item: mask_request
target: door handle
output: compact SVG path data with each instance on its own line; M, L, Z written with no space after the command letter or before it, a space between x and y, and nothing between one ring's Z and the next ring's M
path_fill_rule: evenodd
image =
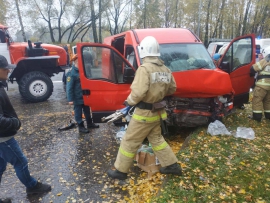
M83 95L90 95L91 93L91 91L87 89L83 89L82 91Z

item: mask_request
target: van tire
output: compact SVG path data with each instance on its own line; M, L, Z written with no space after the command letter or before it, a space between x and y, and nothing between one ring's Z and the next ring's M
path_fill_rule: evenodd
M20 93L24 99L28 100L27 101L35 103L40 102L46 101L52 94L53 90L53 85L52 81L49 76L42 72L37 71L33 71L23 75L18 84Z

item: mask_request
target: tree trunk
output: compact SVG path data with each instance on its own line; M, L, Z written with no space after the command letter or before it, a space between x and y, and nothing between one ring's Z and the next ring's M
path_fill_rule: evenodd
M90 0L91 14L92 28L94 41L96 44L99 40L98 39L97 33L96 22L95 12L94 9L94 5L93 0Z
M220 12L218 16L218 20L217 18L215 26L212 36L212 38L213 38L217 37L218 25L221 24L221 19L223 19L223 12L225 4L225 0L222 0L222 2ZM221 30L218 31L222 32Z
M178 24L177 22L178 20L178 8L179 0L176 0L175 11L175 23L174 27L176 28ZM181 16L181 11L179 8L179 10Z
M209 22L210 8L211 4L211 0L208 0L207 11L205 26L205 31L204 44L207 48L208 44L208 40L209 26L208 27Z
M143 19L143 23L144 27L142 28L146 28L146 0L144 0L144 10Z
M101 0L99 0L99 43L102 43L102 38L101 25L101 13L102 15L101 8Z
M244 17L243 21L243 25L242 34L240 35L242 35L246 34L247 26L248 16L251 4L251 0L249 0L247 3Z
M19 0L15 0L17 11L18 16L21 27L22 34L24 42L28 42L27 41L25 34L24 28L22 20L19 6L18 1Z

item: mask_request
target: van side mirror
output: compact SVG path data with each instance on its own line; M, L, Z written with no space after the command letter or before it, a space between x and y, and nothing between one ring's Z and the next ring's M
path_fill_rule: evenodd
M125 66L124 71L123 78L123 82L126 83L131 84L133 82L135 74L134 70L130 67L129 66Z
M220 69L228 73L230 72L230 65L228 61L223 61L220 65Z

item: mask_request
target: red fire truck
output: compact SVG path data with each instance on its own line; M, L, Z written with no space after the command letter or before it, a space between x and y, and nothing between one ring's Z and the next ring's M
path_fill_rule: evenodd
M53 91L53 84L50 78L55 74L62 72L67 68L69 68L67 58L67 53L64 48L54 45L48 44L44 44L41 42L37 42L33 43L28 39L28 43L24 42L14 42L11 37L8 31L8 27L0 24L0 54L5 56L9 63L16 64L16 67L13 71L9 76L9 80L12 82L16 81L19 86L19 91L23 98L31 102L41 102L47 100L51 95Z

